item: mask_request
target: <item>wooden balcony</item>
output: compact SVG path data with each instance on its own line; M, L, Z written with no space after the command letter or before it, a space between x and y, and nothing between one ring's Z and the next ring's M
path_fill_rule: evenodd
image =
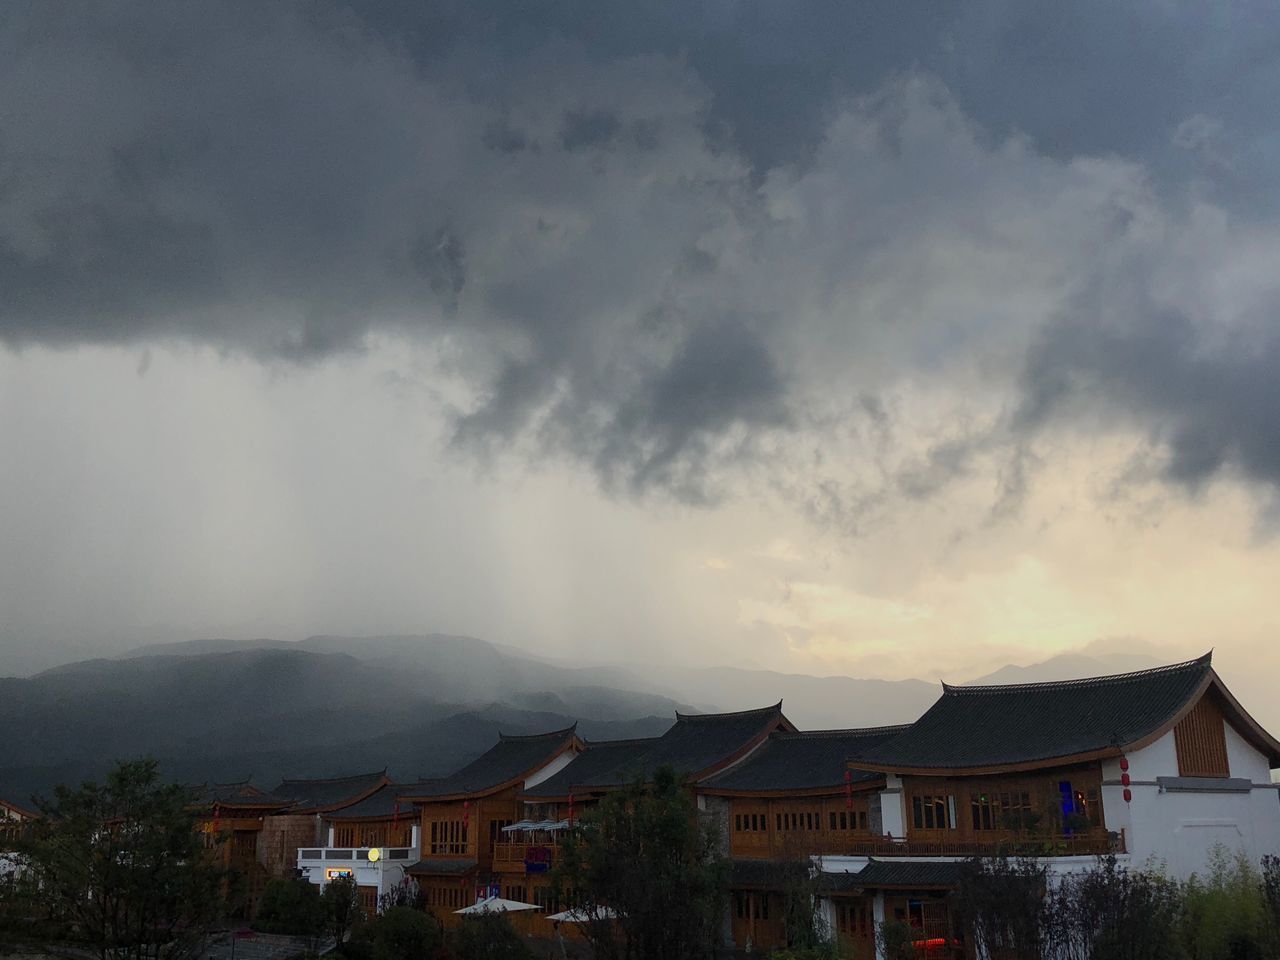
M545 863L549 872L558 856L558 848L554 845L542 843L514 842L495 842L493 846L493 870L497 872L506 871L526 872L526 866L529 862L530 850L534 850L533 856L537 863Z
M859 831L808 831L800 831L763 838L758 842L746 841L742 833L732 837L731 856L744 859L779 859L796 860L818 855L839 856L989 856L1003 853L1012 856L1092 856L1126 852L1124 832L1113 834L1101 830L1069 835L1036 835L1004 833L987 838L909 838L874 836Z
M1038 857L1089 856L1126 853L1125 832L1112 833L1102 830L1066 835L1008 835L986 839L934 839L881 837L844 845L851 848L841 853L858 856L949 856L960 857L1000 855Z
M3 851L15 844L25 836L30 827L30 823L25 821L8 820L0 822L0 851Z

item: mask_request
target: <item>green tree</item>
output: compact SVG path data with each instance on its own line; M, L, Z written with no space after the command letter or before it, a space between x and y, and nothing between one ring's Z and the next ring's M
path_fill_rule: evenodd
M491 912L466 917L454 936L454 946L460 960L534 960L534 954L502 912Z
M1153 871L1132 871L1122 868L1114 855L1101 857L1096 867L1082 873L1062 877L1048 895L1046 940L1056 945L1056 956L1063 960L1178 960L1184 956L1179 936L1183 905L1181 889L1178 884Z
M153 759L119 763L102 784L86 782L77 789L58 786L53 802L40 802L42 816L31 840L20 851L38 883L49 912L68 921L72 934L107 960L180 960L200 954L221 911L221 890L226 875L206 848L187 789L162 782Z
M807 860L788 860L774 864L774 886L781 894L784 935L791 955L807 957L835 957L837 953L834 938L818 908L818 877Z
M1261 960L1269 954L1270 914L1263 877L1243 852L1232 854L1220 845L1212 851L1206 875L1193 875L1186 884L1184 899L1187 951L1192 960Z
M356 926L344 948L344 953L355 960L423 960L435 955L443 943L443 935L439 923L428 913L406 906L394 906L372 919Z
M1048 940L1052 919L1046 905L1047 869L1033 858L1015 859L999 856L987 858L972 858L963 865L956 895L952 901L958 928L972 933L979 955L998 960L1038 960L1050 952Z
M326 909L317 886L304 879L272 879L266 884L261 897L259 908L252 925L254 929L269 933L309 936L318 936L324 927Z
M605 795L596 809L586 813L562 847L553 879L562 901L590 918L583 928L598 957L655 960L695 960L713 955L726 900L727 864L719 855L715 826L700 819L691 797L671 768L656 771L651 785L638 781Z
M908 922L897 919L887 919L877 926L876 936L879 952L888 960L916 960L917 956L914 943L918 936L917 931Z
M339 877L326 882L321 897L324 909L325 925L335 944L340 946L354 926L361 918L358 889L354 879L347 877Z

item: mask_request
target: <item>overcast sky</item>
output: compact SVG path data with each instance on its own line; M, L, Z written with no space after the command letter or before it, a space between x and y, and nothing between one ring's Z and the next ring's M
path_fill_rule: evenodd
M1274 3L762 0L330 3L49 3L0 5L0 672L152 642L209 636L298 638L317 632L459 632L558 656L757 666L801 672L958 679L1069 649L1142 650L1173 660L1215 648L1219 670L1264 720L1280 659L1280 280L1280 10Z

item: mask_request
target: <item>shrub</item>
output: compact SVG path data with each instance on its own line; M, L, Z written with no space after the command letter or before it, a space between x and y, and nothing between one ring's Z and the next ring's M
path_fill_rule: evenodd
M268 933L308 936L316 936L324 925L324 909L318 887L304 879L271 879L264 888L258 911L251 924L253 929Z
M442 945L443 939L439 924L428 914L409 907L401 906L391 908L375 919L360 925L354 930L345 951L348 956L376 960L423 960L431 955Z
M460 960L534 960L534 955L503 913L484 913L466 917L455 935L455 949Z
M1261 960L1269 955L1270 914L1262 876L1242 851L1234 855L1219 845L1211 854L1207 876L1193 875L1186 885L1185 900L1185 923L1186 943L1191 960Z
M878 945L886 960L916 960L914 942L917 937L915 929L907 922L896 919L887 919L879 925L876 935Z
M1182 907L1181 888L1156 872L1131 872L1119 867L1114 856L1100 858L1097 867L1085 873L1062 878L1049 898L1047 940L1052 946L1055 956L1071 960L1175 960L1185 955L1178 935Z

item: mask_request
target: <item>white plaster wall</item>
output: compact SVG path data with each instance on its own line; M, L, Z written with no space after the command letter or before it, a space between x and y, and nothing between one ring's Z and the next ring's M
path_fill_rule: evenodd
M1123 801L1118 760L1103 763L1103 802L1108 830L1125 829L1128 850L1135 866L1141 867L1160 860L1170 876L1184 879L1193 873L1204 871L1217 844L1231 852L1242 851L1255 863L1265 854L1280 854L1280 794L1271 786L1267 760L1227 726L1227 739L1230 776L1248 780L1253 787L1247 792L1232 793L1216 791L1164 792L1155 782L1158 777L1178 777L1176 753L1172 731L1142 750L1129 754L1133 800L1128 806Z
M905 797L903 791L901 778L893 774L887 774L885 788L880 792L881 804L882 830L884 834L896 837L905 837Z

